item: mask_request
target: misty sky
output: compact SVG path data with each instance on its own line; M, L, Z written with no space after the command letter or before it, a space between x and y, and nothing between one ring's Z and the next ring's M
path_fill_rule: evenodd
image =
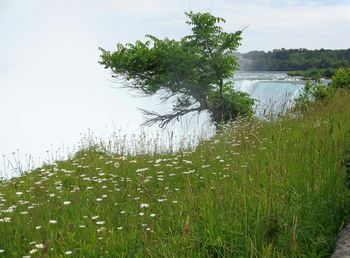
M80 134L89 128L99 135L108 135L111 131L121 128L133 133L143 119L136 107L163 110L156 98L135 98L131 92L114 88L118 86L110 79L110 73L98 64L99 54L98 47L113 49L118 42L133 42L138 39L144 39L144 34L152 34L160 37L179 38L188 33L189 29L185 22L185 11L207 11L226 19L225 29L231 31L247 27L240 51L245 52L251 50L270 50L276 48L328 48L332 49L349 48L350 36L350 1L252 0L239 1L235 0L221 0L217 1L201 0L127 0L62 0L58 1L42 0L0 0L0 154L7 154L18 149L26 153L41 153L52 145L58 146L64 143L68 146L79 140Z

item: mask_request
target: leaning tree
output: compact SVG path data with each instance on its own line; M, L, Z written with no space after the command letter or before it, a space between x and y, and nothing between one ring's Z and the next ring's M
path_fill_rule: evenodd
M162 100L166 101L171 99L173 103L172 113L160 114L153 111L141 110L146 118L145 125L159 124L162 128L173 120L192 112L209 111L212 122L220 123L236 119L238 115L245 116L252 116L254 100L245 93L233 90L232 74L238 69L238 60L234 54L240 44L242 37L242 30L231 33L224 32L218 24L226 22L223 18L215 17L209 13L196 13L190 12L186 14L188 18L187 24L192 27L192 33L179 40L162 39L146 34L148 40L144 42L138 41L134 44L117 44L117 50L112 52L99 48L102 52L100 63L111 69L114 77L123 79L128 87L139 90L146 95L153 95L160 92Z

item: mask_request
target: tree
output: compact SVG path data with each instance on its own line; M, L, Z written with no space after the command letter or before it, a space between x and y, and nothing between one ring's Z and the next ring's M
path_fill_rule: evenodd
M160 93L163 101L175 98L172 113L162 115L152 111L141 110L147 119L144 125L151 125L157 123L163 127L173 120L192 112L208 111L213 122L219 123L234 119L239 115L252 117L254 100L250 98L248 94L233 90L232 78L234 71L238 69L238 61L234 53L240 45L242 30L231 33L224 32L218 24L226 22L223 18L215 17L209 13L196 13L190 12L186 14L188 18L187 24L192 27L192 34L186 36L179 40L162 39L149 35L145 36L149 39L145 42L138 41L134 44L118 44L115 53L99 48L102 52L100 63L112 70L114 77L124 79L129 87L139 90L144 94L149 95Z

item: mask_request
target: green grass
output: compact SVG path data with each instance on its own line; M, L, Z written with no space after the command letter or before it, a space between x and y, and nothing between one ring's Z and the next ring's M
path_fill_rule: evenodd
M196 150L170 154L125 157L106 153L95 148L82 150L71 159L46 166L19 177L0 183L0 241L1 257L21 257L36 251L31 257L252 257L328 257L332 252L337 234L343 226L350 211L350 194L345 185L345 170L342 163L346 146L346 135L350 127L350 93L342 92L327 102L313 106L301 118L285 117L275 122L253 121L249 122L239 121L237 125L228 127L214 138L201 144ZM50 220L58 222L50 225Z

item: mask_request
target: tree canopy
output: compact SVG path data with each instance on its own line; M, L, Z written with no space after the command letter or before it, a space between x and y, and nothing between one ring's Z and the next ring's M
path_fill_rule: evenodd
M133 44L117 44L117 50L112 52L99 48L102 52L100 63L107 68L111 69L114 77L121 78L128 82L126 86L140 91L147 96L160 93L163 100L175 99L172 112L168 114L161 114L151 111L142 110L147 119L144 125L151 125L157 123L162 127L166 126L171 121L191 112L197 112L208 111L213 122L219 123L234 119L239 115L250 117L253 113L252 107L255 101L247 94L233 90L232 78L234 71L238 69L238 61L234 53L240 44L242 37L242 30L231 33L224 32L218 23L225 23L224 19L214 16L209 13L185 13L188 19L186 23L191 27L192 33L178 40L166 38L160 39L151 35L146 35L147 39L145 42L137 41Z

